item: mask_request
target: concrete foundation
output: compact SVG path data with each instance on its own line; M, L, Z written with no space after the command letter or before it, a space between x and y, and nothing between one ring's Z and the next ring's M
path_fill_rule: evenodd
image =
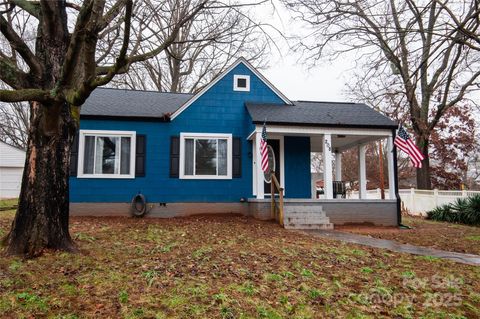
M249 215L248 204L246 203L166 203L165 205L158 203L147 203L147 212L145 217L160 218L164 218L181 217L204 214L236 214ZM70 216L131 216L131 203L70 203Z
M284 199L285 211L288 212L290 207L304 206L310 212L314 212L317 206L319 211L323 210L331 223L338 225L353 223L370 223L375 225L390 226L397 226L396 200L367 200L345 199L322 200L306 199ZM250 199L245 203L166 203L165 206L159 203L148 203L147 213L144 217L163 218L182 217L203 214L238 214L247 215L262 220L271 220L270 199ZM131 216L131 208L130 203L70 203L70 212L71 216Z

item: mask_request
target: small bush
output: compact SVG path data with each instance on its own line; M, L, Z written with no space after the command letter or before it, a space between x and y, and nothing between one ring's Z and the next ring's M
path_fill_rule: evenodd
M480 195L475 195L465 198L459 198L453 203L440 206L432 210L427 212L427 219L455 223L460 223L470 225L480 225Z

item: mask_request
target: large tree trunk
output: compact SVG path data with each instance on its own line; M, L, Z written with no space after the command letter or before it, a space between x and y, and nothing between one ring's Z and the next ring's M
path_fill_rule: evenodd
M65 250L70 251L75 249L68 230L69 222L69 171L70 151L78 121L72 117L72 109L65 103L57 90L59 85L57 81L61 78L62 68L69 42L69 34L67 24L66 1L41 1L42 13L39 18L35 49L35 54L42 66L43 72L35 81L38 88L54 91L59 95L59 100L53 99L43 104L37 101L30 102L30 125L28 133L28 142L27 153L18 208L10 232L5 239L7 244L7 253L29 257L38 256L45 249ZM79 117L75 108L75 117Z
M17 212L10 232L5 239L7 244L7 254L22 255L29 257L36 257L45 249L73 251L75 247L69 233L69 183L70 151L76 129L76 122L72 117L70 107L64 103L48 105L43 105L37 102L31 102L31 114L27 154Z
M427 189L427 190L431 189L430 170L429 158L428 153L428 139L419 137L417 139L417 145L420 149L425 158L422 162L422 167L417 169L416 172L417 188L420 189Z

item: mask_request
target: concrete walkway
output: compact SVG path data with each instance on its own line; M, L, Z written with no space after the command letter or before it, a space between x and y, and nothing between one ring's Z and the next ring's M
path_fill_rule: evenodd
M319 237L340 240L346 242L377 248L381 248L390 250L396 252L425 256L431 256L443 259L451 260L460 263L480 266L480 255L467 254L445 251L437 249L418 246L407 244L403 244L390 240L374 238L367 236L343 232L326 230L305 230L304 232L314 236Z

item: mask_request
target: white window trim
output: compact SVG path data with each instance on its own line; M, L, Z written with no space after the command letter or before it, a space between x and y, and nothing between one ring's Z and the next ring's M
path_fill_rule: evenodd
M179 173L179 179L206 179L221 180L232 179L232 156L233 152L232 145L232 134L214 133L180 133L180 150ZM227 175L223 176L215 175L185 175L185 139L190 139L188 138L195 139L199 138L206 139L227 139Z
M77 178L90 178L113 179L135 179L135 166L136 144L136 131L126 131L104 130L80 130L79 135L78 167L78 171ZM84 158L85 136L90 136L92 135L97 136L120 137L131 137L130 168L130 174L84 174Z
M233 90L236 91L240 91L249 92L250 90L250 76L248 75L234 75L234 85ZM245 79L246 81L246 86L245 88L241 87L238 87L238 79Z

